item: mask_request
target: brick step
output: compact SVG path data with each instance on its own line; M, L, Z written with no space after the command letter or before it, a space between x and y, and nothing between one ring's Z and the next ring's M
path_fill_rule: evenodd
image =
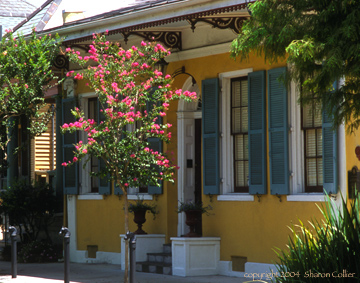
M167 263L155 262L145 261L147 262L137 262L136 265L136 270L137 272L154 273L168 275L172 275L172 264Z

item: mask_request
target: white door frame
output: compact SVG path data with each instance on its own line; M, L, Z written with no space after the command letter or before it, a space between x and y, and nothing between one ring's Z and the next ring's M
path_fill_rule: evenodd
M178 147L177 151L179 171L178 172L178 201L186 202L195 200L195 123L195 119L201 119L202 115L201 110L197 110L198 102L187 102L183 100L180 100L178 105L177 120L177 135L178 139L177 141ZM188 227L185 223L185 213L178 213L178 223L177 236L185 235L188 231ZM190 76L187 81L184 83L183 90L195 91L199 96L199 89L197 85L198 84L192 85L192 79ZM187 168L187 161L188 159L192 160L193 168Z

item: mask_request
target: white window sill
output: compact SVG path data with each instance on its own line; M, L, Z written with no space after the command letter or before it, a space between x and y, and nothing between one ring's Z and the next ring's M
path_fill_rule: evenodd
M230 194L218 195L217 198L218 201L254 201L254 197L253 195L245 194L239 194L234 193Z
M324 202L325 200L325 196L324 194L314 193L305 193L303 194L288 195L287 197L287 201L300 201L305 202L303 201L312 202Z
M130 200L136 200L140 199L145 200L153 200L153 195L147 194L141 194L137 193L139 194L131 194L126 197Z
M95 194L81 194L83 195L78 195L78 200L103 200L103 195Z

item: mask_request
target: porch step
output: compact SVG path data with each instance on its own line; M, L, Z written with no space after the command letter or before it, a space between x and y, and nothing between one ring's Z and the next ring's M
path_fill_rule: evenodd
M164 244L163 247L163 252L159 253L147 253L147 261L143 262L137 262L136 265L136 270L137 272L158 273L156 274L172 275L172 263L171 244Z

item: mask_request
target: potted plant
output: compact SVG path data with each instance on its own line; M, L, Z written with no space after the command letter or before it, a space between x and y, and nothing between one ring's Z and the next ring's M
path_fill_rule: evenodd
M129 212L134 214L134 222L138 225L138 229L133 233L138 234L148 234L142 229L142 225L145 223L146 219L145 214L146 216L146 212L148 212L152 213L154 218L152 219L155 219L156 215L158 212L156 209L156 205L155 204L151 204L145 203L143 199L138 198L135 202L133 202L129 203L129 207L128 210Z
M204 206L202 202L193 202L195 201L187 202L183 202L179 201L179 205L177 210L177 214L178 213L184 212L186 216L186 220L185 223L189 226L190 230L191 231L183 236L186 237L200 237L200 235L195 232L195 226L201 221L201 217L205 212L208 216L209 214L209 210L212 210L212 207L210 205L206 206Z

